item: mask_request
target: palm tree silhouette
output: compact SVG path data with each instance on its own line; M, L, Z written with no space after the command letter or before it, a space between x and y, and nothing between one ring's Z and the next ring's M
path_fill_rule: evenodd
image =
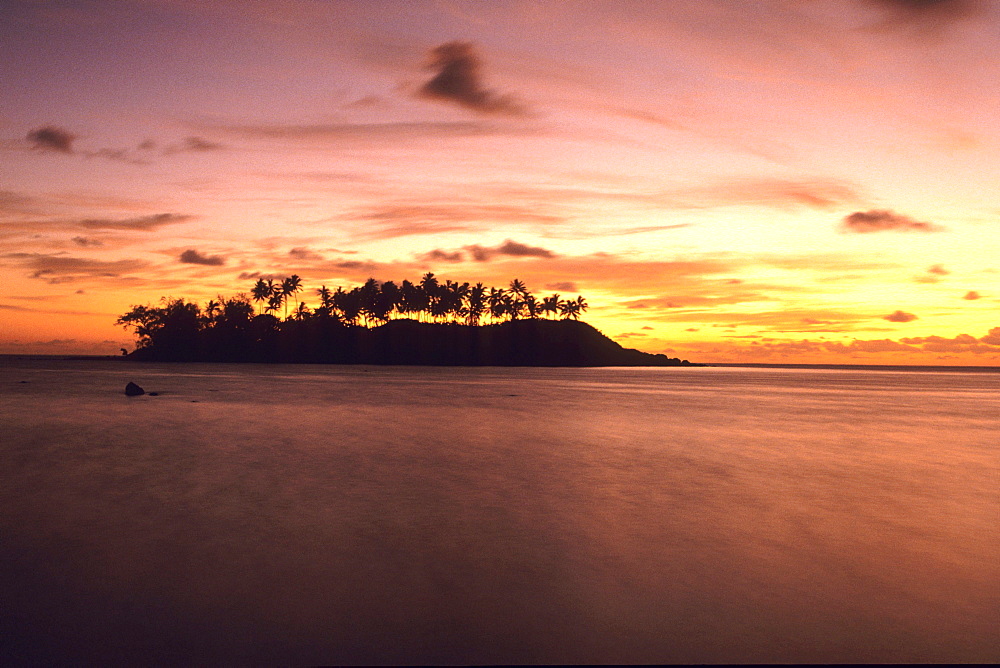
M317 309L316 313L322 317L328 317L332 315L334 306L333 301L333 293L324 285L315 291L320 298L320 309Z
M272 286L262 278L258 278L251 291L252 298L256 301L261 302L261 313L263 313L263 302L267 301L271 295Z
M561 311L561 307L563 303L560 299L560 295L556 293L548 297L543 298L541 309L544 313L550 314L554 317L558 315Z
M282 295L284 299L285 309L285 317L287 320L288 302L291 297L301 289L301 278L297 275L294 274L289 277L283 279L280 289Z

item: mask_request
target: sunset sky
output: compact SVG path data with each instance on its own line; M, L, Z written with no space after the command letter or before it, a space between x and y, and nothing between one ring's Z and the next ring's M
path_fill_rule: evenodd
M592 306L583 318L627 347L705 362L948 364L1000 365L1000 3L974 0L724 0L487 2L300 0L228 2L194 0L48 1L0 2L0 352L115 354L133 338L113 322L132 305L181 296L198 301L248 291L257 276L300 275L312 303L318 286L352 286L368 278L417 281L422 274L501 286L518 277L536 294L584 295Z

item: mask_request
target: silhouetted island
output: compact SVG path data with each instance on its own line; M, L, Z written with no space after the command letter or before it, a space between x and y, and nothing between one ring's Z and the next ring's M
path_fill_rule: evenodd
M204 309L182 299L163 300L163 306L136 306L117 320L120 325L134 328L138 337L137 349L126 355L127 359L149 361L208 362L251 362L481 366L669 366L690 365L689 361L623 348L578 317L588 307L583 297L564 301L557 293L539 301L532 296L518 279L507 289L487 288L481 284L440 283L429 273L418 284L368 281L360 287L332 292L324 286L317 291L322 304L312 311L302 301L289 318L287 297L300 289L301 282L296 275L279 282L260 278L252 291L254 300L263 303L258 314L246 294L210 301ZM283 320L274 315L283 305L287 311Z

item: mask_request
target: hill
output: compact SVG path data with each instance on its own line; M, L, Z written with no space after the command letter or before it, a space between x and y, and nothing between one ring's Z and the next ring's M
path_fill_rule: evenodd
M246 362L481 366L669 366L690 365L688 361L624 348L587 323L574 320L525 319L480 326L423 323L410 319L393 320L372 329L342 325L332 320L279 321L271 316L256 316L247 328L238 330L207 330L178 337L156 337L129 355L129 359L155 361Z

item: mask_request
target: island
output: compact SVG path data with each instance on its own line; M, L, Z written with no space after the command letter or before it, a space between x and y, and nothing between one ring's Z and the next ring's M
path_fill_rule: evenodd
M441 282L430 272L417 283L369 280L351 289L316 289L320 304L313 308L294 298L302 289L301 279L295 275L281 279L259 277L249 294L212 299L203 307L185 299L162 299L159 306L140 304L118 318L118 324L134 330L137 336L136 348L124 357L138 361L296 363L468 366L670 366L693 365L686 360L624 348L579 318L588 306L585 298L564 299L557 293L538 299L516 278L508 288L489 288L481 284Z

